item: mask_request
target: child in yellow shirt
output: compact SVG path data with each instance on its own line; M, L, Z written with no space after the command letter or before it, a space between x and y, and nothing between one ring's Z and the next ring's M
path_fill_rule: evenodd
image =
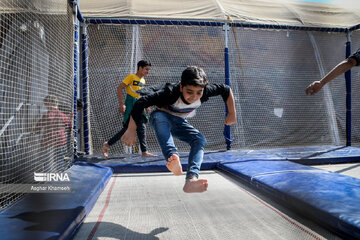
M144 60L140 60L137 65L138 69L136 74L129 74L117 88L117 92L119 103L119 109L120 113L124 114L123 121L123 128L110 139L103 144L102 151L103 154L107 159L109 150L111 145L115 144L120 139L127 129L129 121L129 117L132 110L133 106L137 99L138 99L142 96L135 92L141 89L145 86L145 77L149 74L151 67L151 63ZM146 124L148 119L146 114L144 110L143 112L140 123L137 129L137 134L140 144L140 148L142 152L142 157L152 157L157 155L152 154L147 151L146 136ZM126 89L126 93L125 104L123 98L123 89Z

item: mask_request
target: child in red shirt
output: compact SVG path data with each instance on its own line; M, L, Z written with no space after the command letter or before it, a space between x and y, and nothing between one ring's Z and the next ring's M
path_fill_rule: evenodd
M60 167L64 169L64 159L65 149L67 138L66 139L67 133L71 131L71 122L68 116L61 112L58 108L58 102L56 96L52 95L47 95L43 101L45 106L47 110L47 113L43 115L34 128L34 133L40 133L42 129L43 131L41 140L41 144L44 149L53 150L50 154L54 154L53 159L60 158ZM55 167L57 167L54 160L50 160L51 163L48 165L50 169L45 169L51 171Z

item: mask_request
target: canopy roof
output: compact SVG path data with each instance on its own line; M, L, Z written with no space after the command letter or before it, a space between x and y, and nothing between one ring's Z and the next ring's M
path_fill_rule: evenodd
M297 0L152 0L148 1L140 0L80 0L80 11L85 18L106 18L129 19L191 20L204 21L229 22L261 24L284 25L314 27L339 28L348 28L360 24L360 5L359 0L343 0L338 3L325 4L325 3L306 2Z

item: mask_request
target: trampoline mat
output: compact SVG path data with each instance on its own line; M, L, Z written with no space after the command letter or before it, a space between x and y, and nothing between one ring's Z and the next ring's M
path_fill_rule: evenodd
M92 210L85 220L74 239L132 239L136 240L147 239L202 239L207 240L212 239L227 240L252 239L341 239L307 219L301 217L281 206L238 181L221 172L215 171L202 171L200 177L208 179L209 185L208 191L204 193L187 194L182 191L185 175L177 177L169 173L114 174Z

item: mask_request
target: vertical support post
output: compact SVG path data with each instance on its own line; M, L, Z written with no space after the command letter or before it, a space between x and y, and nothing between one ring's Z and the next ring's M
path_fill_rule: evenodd
M81 38L82 48L82 89L83 109L83 113L84 143L84 150L87 155L91 154L90 153L89 134L88 104L88 66L87 45L87 40L86 25L87 24L83 23L82 30Z
M82 89L83 109L83 113L84 143L84 150L87 155L91 154L90 153L89 134L88 105L88 100L87 102L88 96L88 66L87 45L87 40L86 25L84 22L82 25L81 31L81 35L82 57Z
M73 115L73 127L74 139L78 138L77 137L77 122L76 124L77 116L77 98L78 78L78 74L79 62L78 64L79 58L78 44L79 38L79 32L78 34L79 26L77 16L77 12L78 8L77 1L74 1L73 7L74 15L73 22L74 20L74 48L73 52L74 64L74 82L73 109L74 114ZM75 160L77 157L77 146L75 141L73 141L73 154Z
M345 73L346 91L346 146L351 146L351 99L351 70L349 70ZM346 52L346 56L344 57L348 58L350 56L351 52L351 32L349 32L347 33Z
M230 86L230 75L229 58L228 39L228 33L230 29L230 27L226 22L223 26L223 30L225 33L225 47L224 51L225 69L225 84ZM224 128L224 133L225 141L227 146L227 150L230 150L231 148L231 144L234 139L231 136L231 128L229 125L225 125ZM228 107L226 103L225 102L226 114L225 116L229 115L228 114Z

